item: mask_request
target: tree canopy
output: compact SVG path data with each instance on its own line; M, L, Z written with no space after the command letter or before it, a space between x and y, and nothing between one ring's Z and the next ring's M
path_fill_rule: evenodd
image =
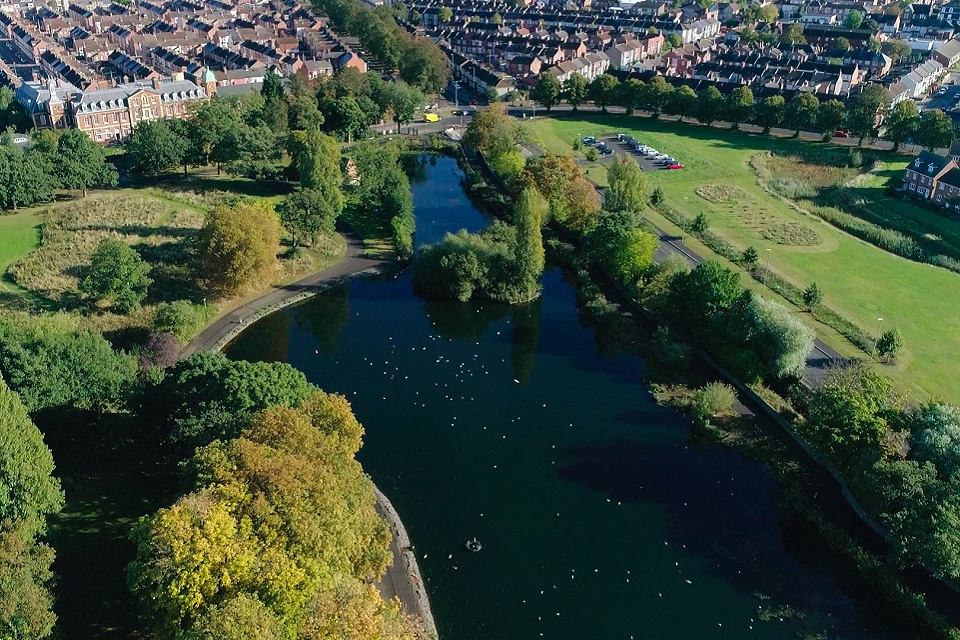
M113 237L102 240L91 257L91 265L85 277L80 283L80 290L87 296L96 302L109 301L112 308L123 314L127 314L139 308L152 281L147 275L150 268L133 248Z
M272 282L275 276L279 246L279 232L277 215L270 202L262 201L244 202L233 207L222 205L209 214L202 232L202 250L203 272L208 288L216 295L225 297L237 294L254 283Z

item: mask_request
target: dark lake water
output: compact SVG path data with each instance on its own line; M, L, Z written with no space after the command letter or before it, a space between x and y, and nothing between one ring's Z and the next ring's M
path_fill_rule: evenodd
M846 593L829 560L802 528L777 506L777 488L767 469L717 445L694 445L687 427L673 411L657 406L641 381L644 363L637 355L604 353L602 339L578 318L574 290L555 269L545 274L543 299L518 309L493 304L426 301L413 292L410 273L358 281L271 316L252 326L226 352L232 358L288 361L325 390L346 395L367 431L359 460L400 512L414 543L443 640L552 638L556 639L873 638L905 636L878 631L877 615ZM434 242L446 231L483 228L488 222L465 196L455 161L445 157L428 157L412 175L419 242ZM463 542L476 536L484 544L481 553L466 553Z

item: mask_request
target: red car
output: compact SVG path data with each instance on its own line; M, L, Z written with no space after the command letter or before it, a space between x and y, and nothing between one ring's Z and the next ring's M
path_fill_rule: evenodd
M835 131L835 137L840 138L849 138L849 133L845 130L839 129Z
M478 104L478 102L476 99L472 99L470 102L470 105L475 106L479 105Z
M681 169L683 168L683 164L679 163L673 163L675 164L670 164L665 168L674 170Z

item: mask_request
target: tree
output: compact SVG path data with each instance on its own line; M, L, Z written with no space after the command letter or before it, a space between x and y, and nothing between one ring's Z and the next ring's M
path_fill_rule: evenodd
M520 192L514 214L514 223L516 230L516 238L513 257L514 261L513 272L517 288L528 301L539 295L540 287L539 280L545 265L545 255L542 242L541 227L546 218L548 207L544 198L535 188L529 187Z
M515 121L507 115L504 105L496 104L485 110L477 112L468 126L463 137L464 144L480 151L489 157L494 157L511 150L515 147L517 133Z
M12 146L0 145L0 208L17 210L19 206L28 206L37 202L52 200L57 185L49 162L44 153L35 149L25 152Z
M234 207L221 206L209 214L202 233L203 242L202 255L204 277L211 292L222 297L238 294L255 282L259 285L272 282L275 275L279 237L276 213L267 201L242 202Z
M573 111L576 111L580 105L584 102L587 97L588 82L586 78L579 74L573 74L563 85L563 98L573 107Z
M929 150L940 148L949 147L953 138L953 126L951 118L941 110L927 110L920 116L917 128L917 139L920 144Z
M587 92L587 96L598 107L603 111L606 111L608 105L614 102L617 89L620 83L616 78L608 74L604 73L597 77L588 85Z
M406 46L398 64L400 79L424 93L438 93L447 83L450 76L449 62L438 46L428 38L414 39Z
M287 100L287 116L288 126L291 131L304 131L317 128L324 124L324 115L319 109L317 95L313 88L294 74L290 80L290 94Z
M531 92L531 98L550 112L551 108L561 102L561 83L555 75L548 72L540 74L539 78L534 88Z
M756 248L752 246L748 246L741 254L741 262L749 271L757 267L759 263L759 254Z
M896 405L889 380L861 365L853 365L831 371L821 386L812 393L809 403L807 420L803 427L804 435L809 438L816 448L829 456L835 463L844 467L864 459L871 462L879 456L881 444L887 429L886 414Z
M849 52L851 46L850 42L846 37L840 36L834 40L831 46L830 51L832 55L842 58L845 54Z
M899 331L895 326L883 333L877 341L877 353L888 361L893 358L895 358L897 354L903 346L903 341Z
M725 101L725 107L726 117L732 124L731 129L738 129L740 123L748 119L753 111L754 107L754 99L752 91L747 87L737 87L728 95Z
M650 189L648 180L632 156L628 156L625 160L610 165L608 171L608 178L609 186L605 191L605 209L614 212L623 212L638 214L643 210L649 200Z
M340 166L341 159L339 145L333 138L324 134L317 129L312 129L308 131L295 131L291 133L288 142L292 163L296 168L299 175L301 187L308 189L323 188L330 186L339 188L342 183L342 174Z
M106 160L106 154L103 148L97 144L85 133L77 129L67 129L60 136L57 143L56 162L57 175L63 188L71 190L77 189L82 191L85 197L88 189L97 186L116 186L118 179L117 171Z
M931 403L921 407L913 412L910 417L910 423L912 434L910 438L910 456L918 460L933 463L939 472L951 479L957 476L960 466L960 408L942 403Z
M187 142L174 133L166 120L147 120L138 123L124 144L128 165L131 171L144 175L155 176L171 168L184 164L184 158L187 151Z
M4 86L0 88L0 131L5 131L11 129L16 132L26 132L33 128L33 122L16 100L14 90L10 87Z
M644 91L645 84L641 81L634 78L630 78L619 85L615 102L626 109L626 115L632 115L641 99Z
M910 100L902 100L893 107L884 121L885 130L884 137L893 143L893 150L897 151L902 143L906 142L916 135L920 119L916 104Z
M112 307L122 314L127 314L139 308L142 301L146 296L147 290L152 281L147 275L150 268L135 250L119 240L109 238L102 241L91 256L91 265L87 274L80 284L80 290L95 302L110 300Z
M650 110L654 117L658 117L665 108L672 93L672 88L662 76L656 76L645 85L640 93L640 102Z
M499 12L495 12L491 18L491 22L494 24L498 25L502 24L503 20L502 16Z
M806 39L803 33L803 29L801 25L797 23L791 23L785 29L780 39L781 44L787 45L804 44L806 43Z
M449 22L452 18L453 14L452 9L449 7L444 6L439 8L438 14L438 18L441 23Z
M786 111L786 102L782 96L777 95L768 97L756 104L754 121L763 128L763 133L768 134L772 128L778 126L783 122Z
M53 476L54 461L41 433L30 419L26 408L17 395L0 379L0 470L0 604L0 625L6 637L30 639L46 638L50 635L56 619L53 610L53 597L51 593L53 550L37 541L36 537L46 532L46 518L63 508L63 494L58 480Z
M623 210L605 213L595 228L591 230L587 236L587 243L591 255L600 261L616 279L629 288L635 287L639 279L649 272L653 262L653 255L660 243L656 237L637 228L635 213Z
M823 293L819 286L814 282L804 289L801 296L805 307L808 311L812 311L815 307L821 303L823 299Z
M814 332L791 315L789 310L780 303L753 295L746 309L748 332L747 344L759 357L767 372L778 378L796 377L800 375L806 363L806 358L814 346Z
M697 103L696 110L698 120L709 125L713 123L717 118L723 104L723 98L719 91L716 87L711 86L697 93Z
M384 89L386 102L393 113L393 117L399 128L405 123L412 122L416 112L424 107L426 98L420 90L403 82L387 83Z
M678 115L681 121L685 117L690 117L694 115L697 107L697 96L693 89L683 84L682 86L674 87L671 93L670 98L667 104L667 112L673 115Z
M775 23L779 17L779 10L777 6L773 4L767 4L760 7L758 18L762 21L768 23Z
M709 227L709 222L705 213L701 210L690 224L690 231L697 234L705 234Z
M886 103L886 91L882 86L875 84L868 84L861 93L851 99L848 103L848 111L847 122L852 132L859 137L858 144L862 145L864 138L872 134L885 109Z
M786 117L786 121L795 131L794 137L798 137L801 130L807 128L815 122L819 106L819 99L811 93L805 92L800 92L791 99L787 106Z
M844 104L838 100L832 99L825 102L819 105L816 116L816 124L818 129L821 133L824 141L829 141L835 133L843 124L846 114L846 108Z
M596 190L583 176L581 168L575 164L571 157L546 154L528 161L526 170L520 179L521 184L533 184L549 203L551 217L578 232L586 231L595 224L599 205L599 200Z
M900 63L905 59L909 59L912 55L912 46L900 39L892 38L883 43L882 50L893 59L894 63Z
M368 126L368 116L361 108L356 98L348 95L333 101L330 105L330 109L325 117L325 127L336 132L340 138L351 142L357 138L362 138Z
M682 39L678 34L674 33L668 33L665 38L665 42L670 49L677 48L683 45Z
M328 183L322 183L315 189L299 189L276 205L280 222L290 235L293 247L298 247L305 238L311 244L315 242L318 235L334 233L335 221L343 210L344 200L339 188Z
M678 272L671 277L666 296L665 313L682 329L697 337L704 337L710 334L714 324L732 308L742 296L743 291L740 283L739 274L712 261L708 261L699 265L690 272Z
M858 29L863 22L863 13L857 10L851 10L845 19L844 24L847 28L854 29Z

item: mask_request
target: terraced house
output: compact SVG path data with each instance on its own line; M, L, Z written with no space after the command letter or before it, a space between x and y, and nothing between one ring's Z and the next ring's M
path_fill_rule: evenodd
M939 203L944 204L944 195L951 196L951 191L945 187L953 187L956 191L956 184L941 185L941 180L952 171L957 171L957 164L950 158L938 155L928 151L922 151L919 156L909 163L904 173L903 186L906 190L924 199L934 199L939 195ZM951 183L957 182L951 178Z

